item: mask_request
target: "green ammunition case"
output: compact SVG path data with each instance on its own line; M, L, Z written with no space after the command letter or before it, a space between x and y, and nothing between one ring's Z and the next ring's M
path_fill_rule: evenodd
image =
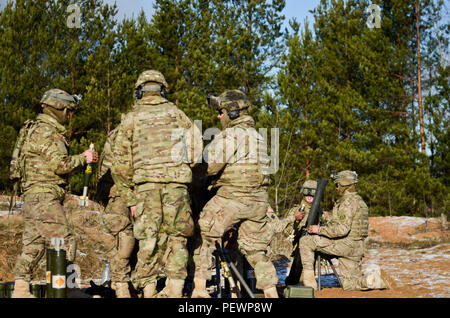
M60 250L54 252L51 262L52 283L53 297L56 298L66 298L67 294L66 281L66 274L67 268L66 251L64 250Z
M47 283L46 288L46 298L53 298L52 277L52 261L57 250L53 249L47 249L46 252L46 279Z
M0 298L6 298L5 295L6 297L5 292L5 286L2 282L2 284L0 284Z
M41 286L38 284L31 284L30 287L30 293L34 295L37 298L41 298Z
M284 297L287 298L315 298L315 290L311 287L293 285L291 286L287 286L284 291Z
M9 282L4 284L5 286L5 298L11 298L14 291L14 289L15 283L13 282Z

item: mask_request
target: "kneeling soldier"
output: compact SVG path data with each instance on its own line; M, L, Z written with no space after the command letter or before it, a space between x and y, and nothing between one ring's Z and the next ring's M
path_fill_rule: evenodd
M306 235L301 238L299 244L302 263L304 271L304 285L317 289L313 265L316 251L331 255L337 256L339 260L339 267L344 290L356 290L379 289L389 288L387 282L383 280L379 272L374 272L366 276L362 276L361 266L361 262L364 255L364 241L368 234L369 219L368 218L368 208L364 201L356 192L357 174L353 171L343 171L331 176L336 185L337 192L340 197L337 201L333 209L331 217L327 219L327 224L324 226L312 225L308 230L311 235Z

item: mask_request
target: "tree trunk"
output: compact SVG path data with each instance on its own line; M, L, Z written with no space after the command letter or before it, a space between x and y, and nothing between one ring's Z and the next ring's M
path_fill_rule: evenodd
M424 121L423 103L422 96L422 92L421 69L421 62L420 39L420 0L417 0L416 7L416 26L417 48L417 81L418 95L419 117L420 132L421 144L421 151L424 155L426 152L426 144L425 140Z

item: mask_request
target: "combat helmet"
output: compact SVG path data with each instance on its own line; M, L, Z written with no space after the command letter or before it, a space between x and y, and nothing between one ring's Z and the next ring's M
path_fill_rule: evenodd
M317 190L317 181L313 180L306 180L302 186L301 191L301 192L303 196L315 196L315 194Z
M246 95L242 91L238 90L230 90L226 91L218 96L212 95L208 95L208 104L213 110L220 111L223 109L227 110L228 115L232 120L238 117L241 110L244 110L250 107L250 104Z
M80 99L81 101L81 96L75 95L71 95L63 90L57 89L51 89L46 91L40 101L41 106L47 105L52 107L58 110L62 110L66 108L71 111L75 111L78 106Z
M358 176L356 172L354 171L345 170L338 173L333 172L331 175L333 182L338 184L342 186L347 186L358 183Z
M158 71L154 70L146 70L141 73L138 78L135 85L135 89L137 89L144 84L148 82L155 82L160 84L164 86L167 91L169 87L162 73Z

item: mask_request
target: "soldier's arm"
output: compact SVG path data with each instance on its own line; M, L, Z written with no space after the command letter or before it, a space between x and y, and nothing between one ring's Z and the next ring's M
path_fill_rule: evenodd
M77 168L84 165L86 162L86 157L82 154L71 156L68 155L67 148L63 137L57 134L52 130L45 127L40 127L33 135L33 142L40 148L40 152L44 155L49 166L53 168L55 173L59 175L64 175L70 173Z
M207 164L206 173L208 175L214 175L218 174L222 170L223 170L227 163L225 156L225 142L226 138L223 134L219 134L208 146L205 160L206 160Z
M191 167L194 167L201 163L203 146L203 140L201 131L190 118L185 115L185 113L180 110L179 113L181 124L182 127L186 129L184 136L184 140L186 147L187 152L188 150L188 156L187 160Z
M281 231L287 230L285 229L289 227L290 227L291 231L294 223L296 220L294 213L301 207L296 205L289 210L286 213L284 218L280 219L280 223Z
M114 182L121 196L128 207L135 206L137 201L134 193L133 174L132 147L132 117L128 115L119 126L112 153L113 153L111 172Z
M345 237L350 231L353 218L354 214L354 208L350 201L344 201L339 208L336 215L329 219L326 226L320 226L318 234L331 238L336 238Z
M205 160L206 160L208 164L207 171L207 175L215 175L222 171L228 163L233 163L233 158L237 151L237 147L235 143L235 138L226 134L226 131L222 131L219 135L216 136L212 142L208 145L207 152Z

